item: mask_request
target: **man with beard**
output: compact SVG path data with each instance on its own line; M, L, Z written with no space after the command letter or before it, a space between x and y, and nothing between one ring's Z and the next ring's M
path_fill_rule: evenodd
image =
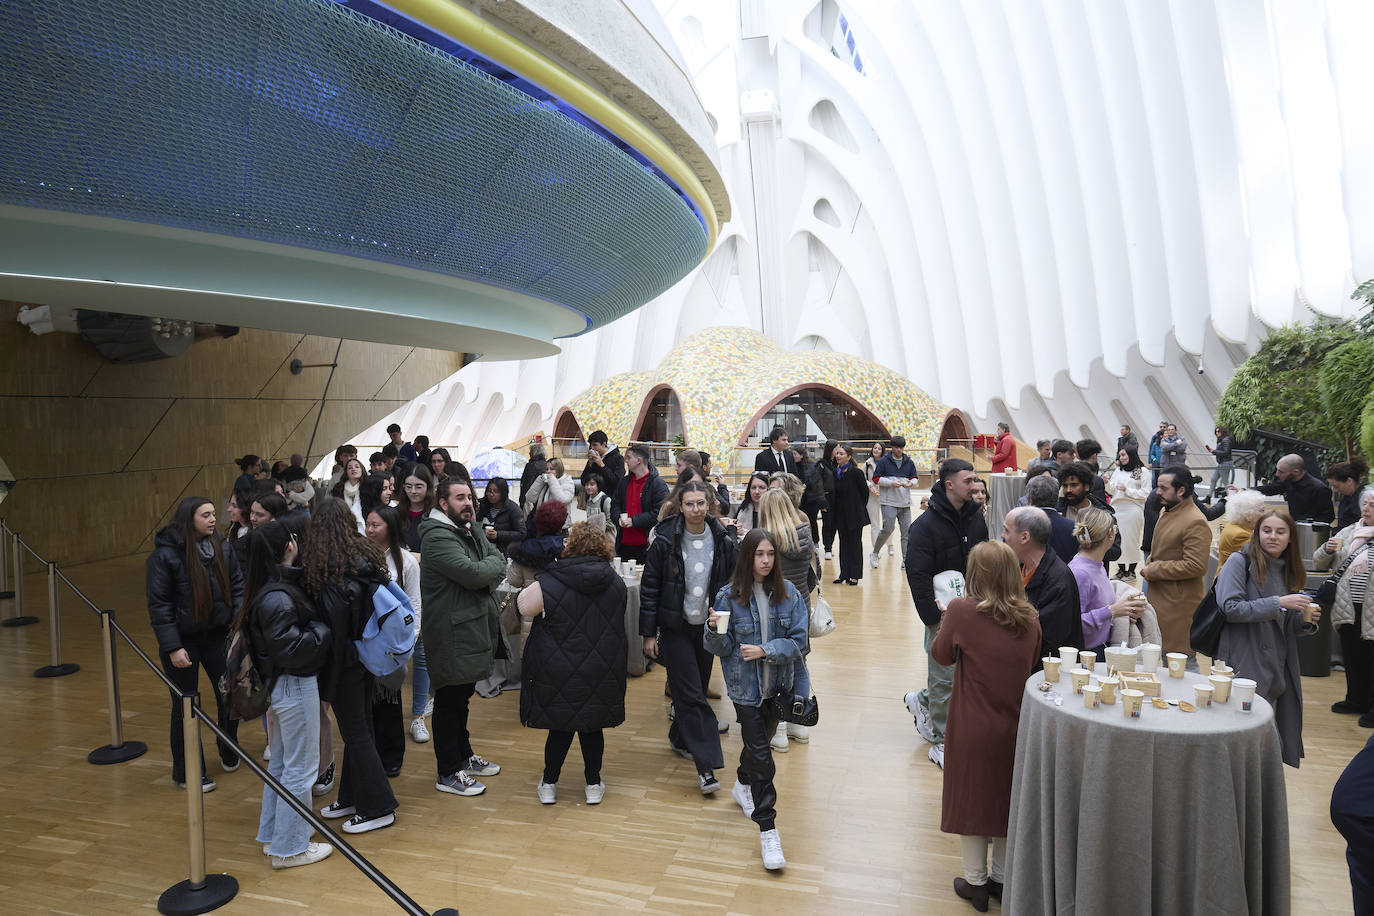
M1114 512L1105 500L1092 492L1093 481L1101 483L1092 466L1082 461L1076 461L1068 464L1060 471L1059 478L1063 493L1058 505L1058 512L1072 522L1076 523L1077 514L1080 509L1091 507L1099 508L1115 516ZM1104 558L1104 564L1114 562L1121 556L1120 530L1116 530L1113 545L1108 550Z
M1194 502L1194 483L1190 470L1180 467L1160 471L1157 492L1163 508L1153 532L1149 562L1140 569L1140 576L1149 583L1148 598L1156 612L1161 632L1164 652L1190 653L1189 635L1193 615L1206 591L1204 579L1207 570L1212 536L1207 520Z
M939 465L938 479L932 490L928 508L910 525L905 560L908 583L918 614L925 625L925 649L929 655L944 609L936 600L936 578L949 582L956 572L961 592L968 554L975 545L988 539L987 528L979 505L970 497L977 478L970 463L961 459L947 459ZM928 754L931 761L943 769L944 755L944 732L952 690L954 667L941 665L928 657L928 683L926 689L907 693L904 698L908 710L913 715L918 733L931 745Z
M477 682L490 675L495 657L510 657L501 629L494 589L506 574L505 558L494 542L472 530L475 512L470 484L460 478L448 478L437 486L438 505L420 522L421 556L422 635L434 702L432 730L438 773L435 789L447 793L468 796L484 793L486 787L472 777L497 775L501 768L473 753L468 730L468 706Z

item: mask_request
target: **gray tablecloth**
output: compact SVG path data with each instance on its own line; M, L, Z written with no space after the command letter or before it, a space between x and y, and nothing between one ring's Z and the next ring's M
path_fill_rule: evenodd
M1049 695L1038 689L1044 674L1037 672L1027 682L1020 719L1012 793L1004 910L1017 916L1044 914L1287 914L1290 910L1290 872L1286 794L1278 738L1270 705L1257 696L1252 713L1242 713L1235 698L1192 713L1154 708L1147 696L1140 720L1124 717L1119 694L1116 705L1087 710L1065 674ZM1162 697L1194 700L1193 685L1205 680L1195 673L1173 680L1161 667Z
M1020 498L1025 494L1026 482L1023 474L1019 473L1011 476L1000 474L990 474L988 478L989 502L986 519L990 535L995 536L1000 533L1005 516L1011 509L1016 507Z
M523 643L531 622L523 619L520 635L508 637L515 657L509 660L495 660L492 675L476 684L476 692L481 696L487 698L495 697L505 690L518 690L521 686ZM625 612L625 622L627 637L627 673L632 676L643 676L645 669L645 660L643 652L643 641L638 634L638 619L640 604L640 582L635 576L623 577L627 588L627 598ZM502 602L519 590L504 581L496 588L497 601Z

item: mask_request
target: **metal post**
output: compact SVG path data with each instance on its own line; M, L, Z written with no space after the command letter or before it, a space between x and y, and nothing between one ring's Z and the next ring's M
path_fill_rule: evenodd
M11 618L5 619L1 625L5 627L15 627L28 625L39 622L37 617L23 614L23 568L22 543L18 534L12 532L13 556L13 596L15 613Z
M205 867L205 846L201 756L199 726L195 716L195 709L199 701L198 693L182 694L184 751L188 824L189 879L175 885L163 892L158 901L158 911L169 916L186 916L207 912L224 905L237 895L237 880L227 874L207 875Z
M122 729L122 716L118 677L115 638L113 626L113 611L108 609L100 612L101 627L106 677L107 700L110 716L110 744L93 750L88 756L88 762L97 765L106 765L125 762L143 755L148 747L142 742L124 740Z
M38 668L34 673L34 677L47 678L59 677L72 674L78 671L80 666L74 663L63 663L61 657L61 633L57 567L55 562L49 561L47 567L48 598L50 615L50 665Z
M14 594L9 585L8 565L9 558L6 552L9 532L5 519L0 518L0 600L13 598Z

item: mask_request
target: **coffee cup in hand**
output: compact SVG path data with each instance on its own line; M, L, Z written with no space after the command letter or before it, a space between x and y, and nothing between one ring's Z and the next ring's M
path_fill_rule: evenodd
M715 611L716 617L714 626L717 633L723 635L728 631L730 618L730 613L727 611Z

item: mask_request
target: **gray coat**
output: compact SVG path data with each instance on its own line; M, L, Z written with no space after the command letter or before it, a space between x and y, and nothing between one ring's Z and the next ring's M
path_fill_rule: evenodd
M804 523L797 526L795 530L799 543L799 548L796 552L785 553L779 552L778 556L784 578L796 587L809 612L811 605L811 594L818 582L814 542L811 537L809 524Z
M1253 566L1247 571L1248 547L1231 555L1218 574L1216 592L1217 600L1227 619L1221 634L1217 653L1238 675L1256 681L1256 691L1274 707L1276 725L1280 738L1284 763L1297 768L1303 755L1302 734L1302 701L1297 636L1316 633L1316 625L1303 623L1301 612L1281 609L1278 598L1294 591L1285 583L1283 565L1276 561L1269 564L1267 580L1262 586L1256 581Z

